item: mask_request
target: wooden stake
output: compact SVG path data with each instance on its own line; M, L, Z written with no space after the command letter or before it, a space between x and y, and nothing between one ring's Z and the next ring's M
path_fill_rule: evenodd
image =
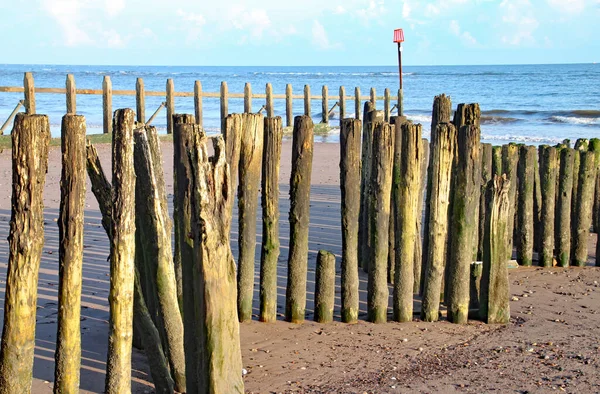
M502 176L504 173L502 165L502 146L493 146L492 149L492 178L496 176Z
M534 161L534 179L533 210L534 232L534 250L538 252L538 256L541 251L541 233L542 235L541 226L542 198L541 185L540 170L541 156L539 155L539 151L536 151L536 158Z
M27 115L19 112L16 116L12 132L12 200L10 230L8 237L8 267L6 273L6 289L4 297L4 316L0 356L0 394L27 393L31 391L34 357L36 317L36 306L39 268L44 240L43 193L48 163L48 146L50 138L50 129L48 117L44 115Z
M59 296L57 341L55 357L55 371L54 392L74 393L79 390L80 376L81 346L80 318L83 254L83 233L86 184L86 125L84 116L66 115L62 118L61 139L62 162L61 187L61 203L58 223L59 231Z
M333 321L334 304L335 294L335 256L331 253L324 250L320 250L317 257L315 287L315 313L314 318L317 323L329 323Z
M419 195L417 203L417 224L415 246L414 271L414 279L413 294L419 294L423 274L424 276L423 257L423 238L421 234L422 230L423 212L423 208L425 197L425 191L427 184L427 178L429 158L429 141L423 137L421 149L422 153L420 160L420 178Z
M427 239L427 247L424 247L424 255L425 265L423 287L423 297L421 313L421 319L430 322L437 321L439 317L439 307L442 290L442 283L447 257L447 245L448 239L452 176L452 171L457 142L457 134L454 125L450 123L440 123L432 136L426 204L426 226L424 234Z
M275 116L274 114L273 95L273 89L271 84L267 82L266 87L266 109L267 117L271 118Z
M575 254L574 246L575 248L575 239L577 236L577 229L575 225L579 186L579 181L580 163L581 157L577 152L574 156L573 177L572 202L571 213L572 211L572 219L571 223L572 227L571 229L572 233L572 240L571 247L572 245L571 258L573 258ZM580 138L575 141L574 149L577 151L587 151L589 148L589 139Z
M486 194L486 188L492 178L492 144L480 144L482 164L481 162L482 169L481 174L482 179L481 184L480 202L479 211L479 232L476 261L482 261L483 255L483 246L485 227L485 222L487 213Z
M264 118L264 146L262 162L262 176L261 199L263 218L262 231L261 267L260 272L260 322L275 322L277 311L277 265L280 252L279 229L279 173L283 130L281 117Z
M555 245L558 263L559 266L568 267L570 263L571 249L571 215L573 179L574 175L573 173L574 157L576 151L570 148L566 148L561 151L558 190L558 199L556 202L556 234Z
M593 232L598 233L598 228L599 228L597 220L600 208L600 170L599 172L600 164L600 138L591 138L589 142L589 150L593 152L595 156L596 170L597 173L595 183L594 198L593 207L592 222Z
M374 87L373 86L370 90L370 101L373 105L375 109L376 107L376 91Z
M76 88L74 76L72 74L68 74L66 80L66 108L67 114L76 114Z
M36 106L35 91L34 80L33 76L31 72L26 72L24 75L24 103L26 114L30 115L36 113Z
M517 200L517 193L518 189L517 184L517 172L519 156L519 149L517 145L512 143L507 145L502 145L502 165L503 173L507 175L507 179L512 183L513 187L509 189L509 213L507 234L508 234L507 243L508 241L508 260L512 259L513 247L514 239L513 235L514 231L516 206Z
M479 223L473 214L479 205L481 174L481 160L479 156L479 149L480 131L477 123L461 127L458 136L458 152L454 193L453 200L449 251L447 293L448 321L458 324L464 324L468 321L469 298L469 285L470 265L473 259L474 228Z
M245 83L244 90L244 113L251 113L252 111L252 91L251 84L249 83Z
M513 188L518 186L517 219L516 230L518 235L517 246L517 260L520 265L527 266L531 266L533 258L534 229L533 210L533 205L534 163L537 159L535 146L521 146L519 149L518 171L518 182L515 186L516 177L513 183ZM509 192L509 206L510 204L510 190Z
M346 95L344 86L340 86L339 93L339 101L340 117L339 115L340 123L340 129L342 126L342 122L346 117Z
M293 118L292 91L292 85L290 84L286 84L286 127L292 127L293 125Z
M596 172L595 153L588 151L580 151L580 167L578 177L578 189L576 209L573 213L575 236L573 239L573 246L572 265L582 267L586 265L588 256L588 241L592 218L593 196L595 185Z
M167 79L166 88L166 106L167 112L166 110L167 122L167 134L172 134L174 126L173 125L173 120L172 118L175 113L174 90L174 84L173 79Z
M201 126L203 125L203 112L202 89L202 85L200 81L195 81L194 88L194 97L195 117L196 123Z
M361 120L361 113L360 115L361 108L360 89L359 87L355 87L355 118L359 120Z
M389 122L390 122L391 112L390 108L390 103L391 99L389 88L384 89L384 121Z
M314 125L309 116L296 116L293 133L292 150L292 167L290 179L290 211L289 215L290 229L290 238L288 260L288 273L286 295L286 320L293 323L302 323L305 317L306 299L306 288L308 257L308 245L310 202L310 187L313 153L313 141Z
M451 123L452 109L451 98L442 93L434 98L432 113L431 134L432 136L436 134L437 125L443 123ZM433 144L433 136L431 141Z
M359 304L358 289L359 282L358 273L358 243L360 200L360 165L361 121L356 119L343 119L340 134L340 162L341 218L342 238L341 285L342 321L346 323L355 323L358 319Z
M546 267L553 267L554 235L555 193L557 169L557 156L556 148L543 145L539 147L540 165L540 186L542 197L542 205L540 221L541 227L540 235L541 239L541 248L539 258L539 265Z
M304 89L304 115L310 117L311 117L311 105L310 86L305 84Z
M328 87L325 85L323 85L322 90L322 123L327 124L329 124L329 117L328 96Z
M228 108L228 87L227 82L223 81L221 82L220 93L220 109L221 129L221 133L223 133L225 128L224 123L225 119L229 113Z
M105 75L103 78L103 113L103 134L109 134L113 132L113 126L112 119L113 115L112 110L112 83L109 75Z
M136 81L136 119L138 123L145 123L146 116L145 115L145 91L144 82L142 78L137 78Z

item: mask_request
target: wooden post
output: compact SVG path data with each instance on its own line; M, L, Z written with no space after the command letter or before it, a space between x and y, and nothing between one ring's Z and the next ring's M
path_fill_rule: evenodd
M428 140L423 137L421 141L422 145L421 147L420 170L419 197L417 203L417 224L415 245L414 272L414 277L413 294L419 294L420 292L422 277L424 276L423 255L423 239L422 235L423 217L423 209L427 184L428 167L430 151L430 145Z
M587 264L589 235L592 219L593 197L595 186L596 170L595 153L590 151L580 151L580 167L578 177L578 190L576 208L573 213L575 236L573 239L573 244L572 265L583 267Z
M541 158L538 151L536 151L536 159L534 162L534 200L533 209L534 231L534 250L540 253L541 249L541 222L542 200L541 185L540 170L540 166Z
M144 82L142 78L137 78L136 81L136 119L138 123L145 123L146 116L145 115L145 91Z
M113 116L112 109L112 83L109 75L105 75L103 78L103 115L103 134L109 134L113 132L113 125L112 120Z
M514 236L513 238L514 229L518 187L517 186L517 173L519 157L519 147L515 144L512 143L507 145L502 145L502 165L503 173L507 175L507 178L513 186L509 190L509 208L508 227L507 232L508 236L507 241L508 254L507 259L512 259Z
M295 117L292 145L292 167L290 179L290 211L289 215L290 229L290 236L288 260L288 273L286 295L286 320L293 323L302 323L305 317L306 299L306 288L308 257L308 245L310 202L310 187L313 153L313 140L314 126L310 117L305 115Z
M358 224L360 205L360 167L361 121L356 119L342 119L342 124L340 132L340 172L342 245L341 278L341 300L342 306L341 311L342 321L346 323L355 323L358 319L359 304L358 289L359 282L358 273Z
M452 176L452 171L457 141L457 134L454 125L450 123L439 123L432 137L426 205L426 226L424 234L428 240L424 252L425 267L423 285L423 297L421 313L421 319L430 322L437 321L439 317L439 308L442 284L447 257L447 245L448 239Z
M558 192L558 199L556 202L556 234L555 245L558 263L559 266L568 267L570 263L571 249L571 215L573 179L574 175L573 173L574 157L576 151L570 148L561 149L560 162Z
M30 115L36 113L36 104L35 93L34 80L33 76L31 72L26 72L24 76L24 103L26 114Z
M244 87L244 113L251 113L252 111L252 91L251 84L247 82Z
M346 118L346 97L345 88L344 86L340 86L339 93L339 100L338 105L339 103L340 117L339 115L340 122L339 124L341 129L342 125L342 121Z
M3 135L5 130L19 111L20 107L24 104L24 100L19 100L19 101L9 116L0 128L0 135Z
M113 179L112 216L110 265L111 269L109 298L110 312L106 380L105 391L110 394L127 392L131 391L131 366L132 328L134 289L135 215L135 189L136 179L134 171L133 154L133 144L134 112L129 109L120 109L115 112L113 140L113 163L112 167Z
M84 211L86 184L86 125L84 116L66 115L62 118L61 139L62 162L61 187L61 203L58 223L59 229L59 297L57 343L55 357L55 373L54 388L55 392L76 393L79 389L81 349L80 315L83 255L83 237Z
M327 124L329 124L329 118L328 97L328 87L325 85L323 85L322 90L322 123Z
M513 234L508 232L508 221L510 217L508 192L513 185L506 177L495 176L492 184L488 189L488 208L490 213L487 217L486 222L485 242L481 286L479 315L482 320L489 324L508 324L510 317L508 270L506 259L508 253L506 239Z
M36 306L39 268L44 240L43 193L48 163L48 146L50 138L50 130L48 117L44 115L27 115L19 112L16 116L12 132L12 201L10 227L8 238L8 267L6 273L6 289L4 297L4 316L0 356L0 394L27 393L31 391L34 357L36 317Z
M311 105L310 86L305 84L304 89L304 115L310 117L311 117Z
M373 123L372 148L369 182L369 186L367 194L368 220L370 243L369 247L368 286L367 302L368 306L368 321L375 323L385 323L387 319L387 313L389 293L387 285L388 239L393 170L393 148L392 139L394 135L392 125L379 121ZM412 294L412 277L410 290Z
M395 202L395 192L393 183L395 179L396 170L393 166L392 193L390 207L390 211L388 239L388 258L387 267L388 273L387 277L388 283L393 284L395 283L396 257L396 220L397 214ZM393 134L391 140L394 157L393 158L393 164L395 167L397 162L400 167L402 160L402 129L401 125L408 120L404 117L394 117L391 122L393 126Z
M513 188L518 186L517 219L516 229L518 237L517 244L517 260L520 265L527 266L531 266L533 258L534 229L533 212L533 205L534 163L537 159L535 146L520 146L519 151L518 167L517 169L518 177L514 177L512 182ZM510 191L508 192L510 206ZM509 216L511 210L509 206ZM510 231L510 224L508 229Z
M286 84L286 94L285 92L286 98L286 127L292 127L293 125L293 105L292 97L293 93L291 84Z
M359 120L361 120L361 116L360 114L361 108L360 89L359 87L355 87L355 118Z
M223 81L221 82L220 93L220 105L221 133L223 133L225 128L224 123L225 119L229 113L228 108L228 87L227 82Z
M492 149L492 178L497 175L500 176L505 172L503 172L502 163L502 146L493 146Z
M168 213L167 200L162 171L162 156L157 136L150 133L156 133L154 128L149 127L147 131L143 128L135 129L134 134L134 164L136 179L136 216L136 220L146 273L154 286L156 293L158 311L164 324L165 340L168 356L173 372L173 379L175 383L175 390L181 392L185 391L185 369L183 331L183 324L179 307L176 276L171 245L171 225Z
M230 169L230 186L232 190L237 190L238 186L239 165L240 159L240 153L242 142L243 116L242 114L229 114L225 120L225 132L223 135L226 146L226 156ZM230 208L231 210L233 206L233 200L229 202L232 204Z
M471 124L466 126L462 126L458 134L456 175L453 200L449 251L447 292L448 320L453 323L460 324L466 323L468 319L469 297L469 285L470 265L473 259L473 246L476 241L473 237L474 229L478 224L477 217L473 214L478 207L481 188L481 160L479 156L479 148L480 132L478 124Z
M333 321L334 304L335 294L335 256L331 253L325 250L319 250L317 258L316 267L314 320L319 323L329 323Z
M252 320L252 306L254 287L256 236L256 227L258 200L261 172L261 166L263 155L264 117L259 114L244 114L242 120L242 128L239 170L238 203L238 218L239 222L238 237L239 252L238 265L238 312L240 322Z
M432 113L431 131L431 135L433 136L436 135L437 125L443 123L450 123L452 115L452 109L451 98L442 93L441 95L435 96L433 104ZM434 138L432 137L432 144L433 142Z
M273 89L271 83L267 83L266 86L266 111L267 117L271 118L275 116L274 114L273 95Z
M76 114L76 86L74 77L72 74L68 74L66 80L66 108L67 114Z
M543 145L539 147L540 165L540 182L542 198L542 205L540 221L541 227L540 232L541 248L538 260L540 266L549 267L553 267L554 236L555 193L557 169L557 155L556 148Z
M479 232L476 261L482 261L483 255L483 246L485 227L485 222L487 213L486 194L486 188L492 178L492 144L481 144L481 157L482 161L481 168L482 168L481 175L481 188L479 212Z
M596 170L597 174L596 175L593 206L592 223L593 232L598 233L598 224L597 219L600 208L600 170L599 172L600 164L600 138L591 138L589 142L589 150L593 152L595 156Z
M403 101L404 103L403 96L403 89L399 89L398 92L398 104L397 102L398 114L400 116L404 116L404 108Z
M422 156L421 125L405 122L395 127L401 127L401 133L396 133L396 139L401 138L401 142L396 141L402 149L399 163L397 159L394 163L393 191L396 217L395 245L396 249L394 290L393 299L394 320L398 322L412 321L413 311L414 267L417 223L417 210L419 197L421 173L421 164Z
M197 275L193 278L197 296L194 305L201 313L196 315L194 322L199 331L197 339L200 345L197 349L198 381L200 386L197 392L206 393L243 393L242 363L239 334L239 325L236 314L235 285L235 265L231 252L229 239L231 216L229 200L234 198L232 191L228 184L228 166L225 154L225 145L221 135L213 138L214 157L208 158L206 143L208 138L197 139L197 134L193 154L193 191L191 200L192 212L192 232L194 252L193 264L196 268ZM259 117L255 115L245 115L251 117Z
M574 173L573 180L574 182L572 192L572 204L571 211L573 216L572 217L571 226L572 224L572 247L571 256L573 259L574 253L574 246L575 238L577 237L575 223L575 217L577 210L577 206L579 186L579 177L580 163L581 157L577 152L574 156L574 160L573 173ZM574 149L577 151L587 151L589 148L589 140L584 138L580 138L575 141Z
M390 120L391 115L390 102L390 92L388 87L384 91L384 121L389 122Z
M167 134L172 134L174 126L172 117L175 113L174 90L174 84L173 79L168 78L166 85L166 106L167 112L166 110L167 122Z
M264 118L264 145L262 163L261 201L263 218L262 231L262 241L260 275L260 322L275 322L277 310L277 265L280 252L279 229L279 173L283 130L281 117Z
M481 288L481 284L482 270L483 266L482 261L477 261L470 264L470 292L469 309L479 309L480 305ZM487 193L487 189L484 186L484 189ZM485 239L482 235L481 239Z
M203 126L203 112L202 89L202 85L200 81L195 81L194 88L194 98L195 116L196 124Z
M376 90L373 86L370 90L370 100L374 107L375 109L376 107Z

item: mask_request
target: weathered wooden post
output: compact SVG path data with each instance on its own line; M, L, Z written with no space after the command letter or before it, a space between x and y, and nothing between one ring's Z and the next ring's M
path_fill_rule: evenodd
M341 275L341 311L342 321L346 323L355 323L358 319L359 302L358 291L359 280L358 275L358 244L360 200L360 176L361 121L353 118L343 119L340 134L340 173L341 207L342 248Z
M534 197L533 209L534 231L534 250L540 253L541 249L541 222L542 200L540 169L541 157L538 149L536 152L536 159L534 162Z
M587 151L589 148L589 140L584 138L580 138L575 141L574 148L577 152L574 156L573 177L572 202L571 213L572 211L572 219L571 223L572 227L571 229L572 233L572 249L571 256L573 259L574 253L574 244L576 236L575 217L577 210L577 206L579 186L579 177L580 163L581 157L578 152L582 151Z
M314 126L310 117L305 115L295 117L292 146L292 167L290 181L290 210L289 214L290 230L290 236L288 260L288 273L286 293L286 320L293 323L302 323L305 317L306 299L306 289L308 257L308 241L310 206L310 188L313 153L313 142Z
M556 245L555 247L559 266L566 267L570 265L571 247L571 203L574 172L573 171L574 157L576 151L570 148L566 148L561 151L560 162L558 192L558 199L556 202Z
M424 235L428 241L424 251L423 259L426 261L423 276L423 297L421 313L421 319L430 322L437 321L439 317L439 307L443 280L447 257L447 245L448 239L452 176L452 171L457 141L457 134L454 125L450 123L439 123L432 136L426 204L426 229Z
M110 266L111 268L109 298L110 313L107 363L105 391L110 394L129 392L131 388L131 363L134 278L135 268L134 264L135 244L135 179L133 152L134 148L133 133L135 114L131 109L120 109L115 112L114 122L113 143L112 185L113 189Z
M403 95L403 89L399 89L398 92L398 101L397 105L398 109L398 115L400 116L404 116L404 107L403 102L404 104Z
M512 182L513 188L518 186L517 219L516 230L518 235L517 248L517 260L520 265L527 266L531 266L533 258L534 229L533 212L533 203L534 163L537 158L535 146L521 146L519 150L518 169L517 167L518 181L515 176ZM508 192L510 206L510 191Z
M0 394L30 393L32 383L35 339L37 287L40 261L44 242L43 193L48 162L48 146L50 138L50 129L48 117L44 115L28 115L21 113L16 115L12 132L12 200L10 230L8 237L9 250L4 305L4 316L0 356Z
M103 101L103 133L108 134L113 132L113 128L112 119L113 115L112 106L112 83L109 75L105 75L103 78L103 93L102 97Z
M578 177L578 189L576 209L573 213L575 235L573 242L572 265L583 267L587 264L588 250L588 240L592 219L593 197L595 186L596 172L595 153L590 151L580 151L580 167Z
M251 113L252 111L252 91L251 84L247 82L246 82L244 86L244 113Z
M490 213L486 219L486 225L483 267L482 271L479 315L482 320L489 324L507 324L510 319L508 269L506 257L508 254L506 238L512 235L508 231L508 222L510 214L508 191L514 185L504 176L494 176L492 184L488 189L488 209Z
M194 84L194 100L195 116L196 124L203 126L203 110L202 89L202 85L200 81L196 80Z
M343 120L344 119L346 118L346 95L344 86L340 86L339 93L339 107L340 113L339 117L340 121L340 128L341 128Z
M393 167L392 172L392 193L390 205L390 212L388 238L388 247L387 278L389 284L395 284L396 255L396 220L397 212L396 212L394 188L395 171ZM393 134L391 140L393 155L392 161L394 166L398 163L401 165L402 159L402 131L401 124L409 121L404 117L394 117L392 120L392 130Z
M304 115L310 117L311 117L311 105L310 86L305 84L304 89Z
M400 145L402 149L401 162L394 162L393 191L395 211L397 216L395 222L396 228L395 235L396 252L395 263L395 275L393 301L394 320L398 322L412 321L413 311L414 266L417 223L417 211L419 196L420 187L422 151L421 130L421 125L405 122L395 127L401 127L401 133L396 133L396 138L401 138Z
M427 184L427 178L429 158L430 151L429 150L430 145L428 139L422 138L420 165L420 173L419 196L417 203L417 224L415 244L414 273L414 279L413 294L419 294L420 292L422 277L424 275L423 258L423 238L421 234L423 217L423 209L425 197L425 192Z
M376 107L376 90L373 86L370 90L370 101L373 105L375 109Z
M166 85L166 102L167 130L167 134L173 134L173 114L175 114L175 104L174 100L175 96L174 84L173 79L168 78Z
M283 130L281 117L264 118L264 145L262 163L262 177L261 200L263 217L260 280L260 321L267 322L276 322L277 304L277 264L280 252L279 229L279 173Z
M508 254L507 259L511 260L513 251L515 218L517 198L517 193L518 189L517 182L518 177L517 173L519 157L519 147L515 144L512 143L507 145L502 145L502 167L503 173L507 175L507 178L513 186L509 190L509 208L508 227L507 232L508 236L507 240L508 244Z
M320 250L318 253L316 267L315 292L314 320L319 323L329 323L333 321L334 304L335 294L335 256L331 253L325 250Z
M59 230L59 296L57 342L55 356L55 371L54 388L55 392L73 393L78 392L80 380L81 343L80 322L83 255L83 238L84 210L86 186L86 125L84 117L70 114L62 118L61 139L62 162L61 187L61 200L58 224Z
M387 285L388 239L392 182L393 152L393 146L392 142L393 134L392 125L380 121L373 124L372 145L372 153L370 169L369 184L367 195L368 220L370 243L369 247L368 280L368 321L375 323L385 323L387 319L387 312L389 293ZM412 294L412 277L410 289Z
M487 213L486 194L486 188L492 178L492 145L483 143L480 145L481 157L481 187L479 213L479 233L477 251L477 260L482 262L483 254L483 246L485 227L485 222Z
M592 224L593 232L598 233L598 224L597 219L600 208L600 170L599 172L600 164L600 138L591 138L589 142L589 150L594 152L595 156L596 170L596 177L594 191L594 200L593 205Z
M145 115L145 91L144 82L142 78L136 78L136 118L137 122L141 123L145 123L146 116Z
M267 83L265 91L266 95L266 111L267 117L272 118L274 117L274 113L273 94L273 89L271 83Z
M441 123L450 123L452 118L452 109L451 98L442 93L441 95L435 96L433 104L432 113L431 131L432 135L436 134L437 125ZM434 139L432 136L432 144Z
M329 124L329 118L328 97L328 89L327 85L323 85L322 90L322 123L327 124Z
M228 108L228 86L226 81L222 81L220 88L220 105L221 133L223 133L225 128L224 123L225 119L229 113Z
M285 92L286 98L286 127L292 127L293 125L293 108L292 103L293 105L292 96L293 96L292 85L290 84L286 84L286 94Z
M30 115L36 113L36 106L35 91L34 80L33 76L31 72L26 72L24 75L24 82L23 80L24 88L24 103L26 114Z
M483 264L482 261L476 261L471 263L470 267L469 304L469 309L479 309L480 305L481 287L481 281ZM487 189L483 188L483 192L487 193ZM481 239L485 239L482 235Z
M238 236L239 253L238 264L238 313L240 322L252 320L252 305L254 286L256 235L256 227L258 200L261 172L261 165L263 157L264 117L260 114L244 114L242 118L241 147L240 151L238 197L238 217L239 221Z
M68 74L66 80L66 114L76 114L76 86L74 77L72 74Z
M543 145L539 147L540 165L540 186L542 197L542 205L540 221L540 252L538 260L540 266L549 267L553 267L554 237L554 227L555 223L554 219L555 209L555 193L557 169L557 155L556 148Z
M193 263L198 274L193 278L196 295L194 308L202 313L196 315L194 322L199 331L197 339L199 344L196 355L198 370L199 393L244 393L244 388L239 333L239 325L236 312L235 285L235 264L231 253L229 239L231 216L229 199L233 199L233 191L229 186L228 175L229 171L225 153L225 145L221 135L213 138L214 157L208 158L206 143L208 139L197 134L193 152L193 191L191 196L192 216L192 231L194 254ZM252 118L259 115L245 115Z
M361 120L361 114L360 116L361 106L361 101L360 96L361 94L360 89L359 87L355 87L355 119Z
M468 321L469 298L469 285L470 265L473 261L474 229L478 224L477 217L473 214L478 207L481 188L481 160L479 156L479 147L480 133L479 126L475 124L461 127L458 134L456 175L453 200L448 265L448 281L446 285L448 297L447 303L448 309L448 321L462 325Z
M390 122L391 113L391 109L390 102L391 101L390 96L390 91L387 87L384 91L384 121L389 122Z
M503 172L502 163L502 146L493 146L492 149L492 178L497 175L500 176L505 172Z

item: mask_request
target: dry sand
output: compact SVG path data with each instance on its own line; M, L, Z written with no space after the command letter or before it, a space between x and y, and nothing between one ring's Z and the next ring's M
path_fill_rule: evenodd
M472 322L464 326L456 326L443 321L436 323L411 322L376 325L365 322L366 308L366 276L361 273L361 322L352 326L336 322L325 326L312 322L314 267L317 250L324 248L334 252L338 259L338 285L341 247L339 177L339 146L335 144L315 144L312 180L308 309L307 323L295 326L280 320L273 324L254 322L241 325L241 339L247 391L255 393L286 392L426 392L544 392L555 390L577 393L600 392L600 270L592 267L564 269L519 268L510 272L511 295L519 298L511 302L511 323L504 327ZM107 299L109 281L108 242L100 223L100 214L88 183L86 206L82 314L82 355L81 388L83 393L103 391L109 316ZM57 221L60 195L60 147L50 149L50 162L45 191L46 242L43 251L39 282L33 393L50 393L52 388L56 326L58 275L58 234ZM11 187L11 169L10 150L5 150L0 157L0 308L3 304L8 252L7 234L9 230ZM283 312L289 227L287 221L291 142L284 141L281 171L281 255L279 261L279 313ZM144 354L136 349L133 355L133 393L153 392ZM172 149L170 143L162 143L168 192L172 190ZM110 145L100 145L98 150L105 169L110 170ZM234 218L232 241L235 253L237 235ZM257 263L260 251L260 222L257 244ZM590 251L594 251L595 235L590 236ZM336 296L339 311L339 287Z

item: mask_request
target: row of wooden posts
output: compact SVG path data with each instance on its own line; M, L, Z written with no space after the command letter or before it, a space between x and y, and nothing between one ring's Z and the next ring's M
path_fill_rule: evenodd
M167 134L171 134L173 130L172 116L176 113L175 97L193 97L196 124L203 125L203 98L220 98L220 114L223 121L229 112L229 98L244 98L244 113L253 113L253 99L260 99L265 101L256 113L265 111L266 117L274 117L274 99L285 99L285 118L287 127L293 126L293 112L292 105L294 99L302 99L304 104L304 115L311 116L311 100L321 100L321 123L329 124L329 119L335 108L339 107L340 121L346 117L346 101L354 100L355 118L360 119L362 100L369 100L374 104L379 100L383 100L385 118L388 122L395 109L399 115L403 115L403 90L398 90L397 96L392 96L388 87L384 91L384 96L377 96L375 88L371 88L368 96L361 96L360 88L356 87L353 96L346 95L345 87L341 86L337 96L329 96L329 87L323 84L320 96L312 95L310 85L305 85L303 95L293 95L291 83L286 85L285 94L274 94L271 83L266 84L265 93L253 93L251 83L245 83L244 93L230 93L227 82L221 82L220 92L204 92L201 81L195 81L193 92L176 92L173 79L167 79L165 91L146 91L143 78L137 78L135 90L113 90L110 76L103 76L102 90L92 89L77 89L74 76L69 73L66 78L65 88L35 88L33 73L27 72L24 76L23 87L0 87L0 92L24 92L24 99L19 101L13 112L0 129L0 136L21 107L25 107L26 114L36 113L35 93L46 93L65 94L67 113L75 113L77 95L102 95L103 119L103 133L112 133L113 95L134 95L136 100L136 112L138 121L150 125L162 109L166 107ZM165 101L157 108L150 118L146 118L146 107L145 100L147 96L165 97ZM330 108L330 99L336 100Z

